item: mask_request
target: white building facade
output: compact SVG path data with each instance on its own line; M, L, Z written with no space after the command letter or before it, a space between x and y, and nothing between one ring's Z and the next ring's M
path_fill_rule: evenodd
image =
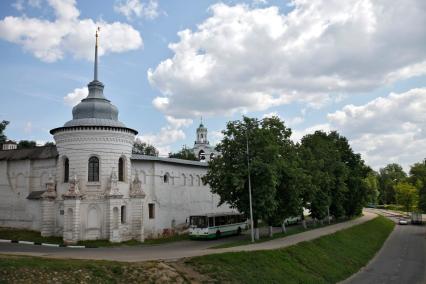
M62 236L66 243L75 243L81 240L107 239L113 242L119 242L132 239L143 241L146 237L155 238L175 233L185 229L190 215L231 211L225 204L218 208L219 197L211 193L210 188L202 183L202 177L206 174L207 164L202 162L137 155L131 153L137 131L127 127L118 120L118 109L107 100L103 94L104 85L97 78L97 45L96 43L94 80L88 84L89 95L73 108L73 118L62 126L51 130L56 146L39 147L31 149L10 150L0 151L0 226L26 228L40 231L43 236Z

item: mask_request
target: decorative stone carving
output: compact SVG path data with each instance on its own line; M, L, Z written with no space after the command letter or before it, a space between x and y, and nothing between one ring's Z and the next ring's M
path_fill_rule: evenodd
M129 194L131 198L144 198L145 196L145 194L142 189L142 183L139 178L137 171L136 172L135 177L131 185Z
M110 178L109 186L108 188L107 197L117 198L121 198L123 195L119 192L118 183L118 178L114 168L113 167L112 172Z
M48 181L46 184L46 192L43 193L41 197L44 199L56 199L57 195L55 185L55 183L51 174L50 173L48 180Z
M72 199L81 198L82 196L82 195L79 189L79 180L78 180L76 175L74 175L74 176L69 182L69 186L68 190L63 196L64 199Z

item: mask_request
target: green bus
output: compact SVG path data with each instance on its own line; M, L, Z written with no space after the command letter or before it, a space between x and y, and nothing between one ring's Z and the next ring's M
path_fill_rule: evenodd
M190 221L189 234L190 238L199 239L209 239L218 238L222 236L232 235L236 235L247 229L247 219L244 214L238 213L211 213L207 214L190 216Z

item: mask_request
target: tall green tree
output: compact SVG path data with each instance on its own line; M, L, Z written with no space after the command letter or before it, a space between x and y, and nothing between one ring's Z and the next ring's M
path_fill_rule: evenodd
M378 173L371 169L370 170L367 176L364 180L366 186L367 192L367 199L366 201L371 204L377 204L379 195L379 186Z
M389 164L385 167L379 170L379 186L380 196L379 196L381 204L391 204L396 202L395 189L395 185L400 182L405 181L407 175L399 164L393 163L394 164Z
M396 185L395 186L396 200L398 204L403 206L406 212L411 212L412 208L415 203L417 199L418 193L416 187L407 182L401 182Z
M368 174L369 170L362 159L360 154L354 152L350 146L346 138L333 131L328 135L333 139L340 154L340 160L341 164L344 169L341 175L339 182L344 182L346 188L343 192L344 198L344 208L346 216L353 216L361 214L362 209L365 205L367 197L367 188L364 181Z
M418 209L426 213L426 163L424 162L422 163L417 163L412 166L411 166L409 174L409 180L411 184L415 186L418 190L418 203L417 205Z
M270 135L269 139L278 147L279 158L276 166L278 179L276 197L277 206L275 211L270 216L268 223L270 226L281 223L282 225L286 218L297 216L303 214L303 197L302 193L306 183L306 177L301 167L294 142L290 139L291 133L291 129L287 128L281 120L277 117L272 117L263 119L262 128Z
M175 158L180 159L197 161L198 160L194 153L189 149L185 147L184 146L181 150L175 153L169 153L169 158Z
M5 136L4 132L6 128L9 123L9 121L2 120L4 121L0 122L0 144L4 143L7 139L6 134Z
M307 208L309 208L312 217L318 219L322 219L327 216L327 212L331 202L329 190L331 182L325 168L327 163L324 160L327 156L328 151L326 141L326 133L318 131L313 134L308 134L302 138L299 150L300 159L303 161L303 167L305 172L311 176L309 190L304 191L304 198L307 202L306 203Z
M215 147L221 154L209 163L208 170L203 180L210 185L212 192L220 195L220 204L227 202L231 207L235 208L249 216L249 212L248 169L247 162L249 159L252 190L254 228L257 228L257 219L270 220L276 212L278 205L276 195L279 182L279 171L281 163L281 153L276 131L287 131L287 129L277 130L273 123L267 120L260 121L254 118L243 117L243 120L232 121L227 123L226 129L222 132L224 136L222 141ZM249 147L249 155L247 155L247 140Z
M305 193L305 199L310 201L306 203L311 212L312 217L319 219L325 218L329 211L332 216L339 217L344 215L351 216L360 214L363 206L366 200L367 192L366 186L364 180L367 176L368 170L359 154L354 153L349 144L346 138L333 131L328 134L322 131L317 131L313 134L309 134L303 137L299 149L299 155L306 173L311 176L311 182L309 188Z
M136 140L134 143L132 151L133 154L138 154L152 156L158 156L159 152L154 146L140 140L141 139L136 139Z

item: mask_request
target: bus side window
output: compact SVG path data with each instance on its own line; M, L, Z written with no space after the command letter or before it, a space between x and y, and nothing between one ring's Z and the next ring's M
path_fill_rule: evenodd
M207 222L209 222L208 226L211 227L215 226L214 225L214 217L209 217L209 221Z

